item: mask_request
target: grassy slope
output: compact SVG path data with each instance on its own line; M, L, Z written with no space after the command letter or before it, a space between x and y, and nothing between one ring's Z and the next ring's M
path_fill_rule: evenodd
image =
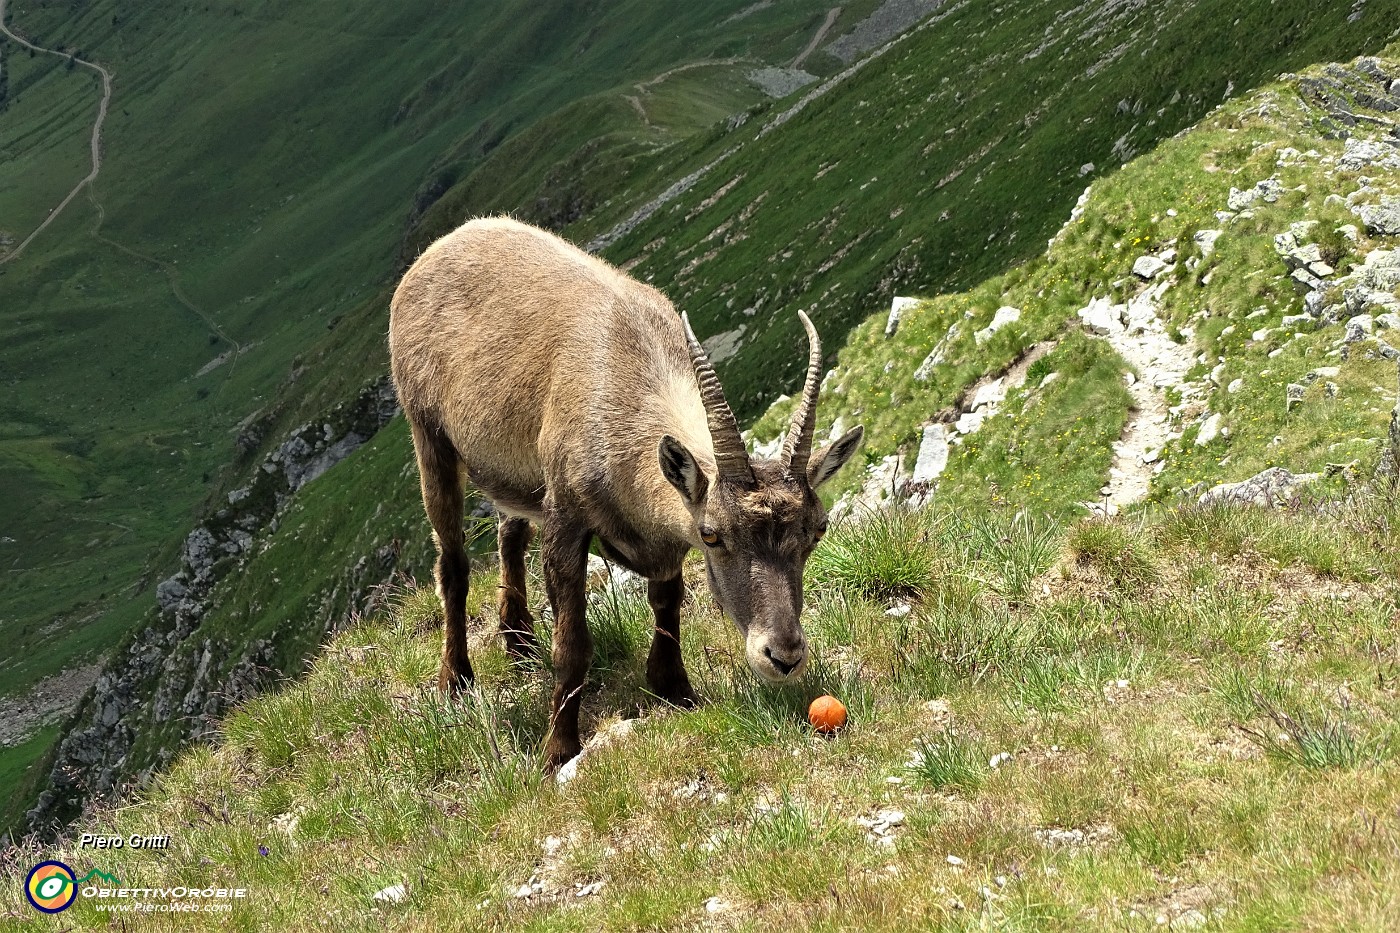
M1287 278L1289 269L1274 251L1274 236L1299 221L1318 220L1317 236L1358 219L1344 207L1324 204L1330 194L1345 198L1370 178L1372 200L1400 190L1400 173L1377 166L1355 171L1336 166L1344 142L1330 139L1290 80L1227 103L1205 121L1091 186L1081 219L1067 225L1044 254L969 291L939 296L906 313L893 340L884 338L885 315L876 313L855 329L838 357L838 373L822 394L820 435L838 417L846 425L866 423L868 461L901 451L912 462L922 425L955 402L980 375L1001 370L1037 341L1060 340L1061 344L1035 367L1025 390L1013 392L1003 413L955 450L937 495L953 505L1011 504L1063 518L1083 513L1076 503L1098 498L1130 403L1119 377L1128 368L1104 342L1083 335L1075 313L1098 296L1124 301L1143 285L1129 273L1135 259L1176 241L1181 247L1179 274L1158 312L1171 328L1196 327L1195 347L1209 359L1187 375L1201 381L1220 358L1227 362L1219 383L1204 399L1205 411L1222 412L1229 436L1198 447L1193 421L1180 421L1184 436L1164 451L1166 467L1154 480L1152 497L1169 500L1184 488L1240 480L1273 465L1300 472L1324 471L1329 463L1356 463L1364 475L1378 462L1396 389L1395 364L1360 350L1343 362L1336 349L1345 329L1342 323L1294 332L1280 328L1281 318L1303 312L1302 295ZM1258 202L1252 216L1227 223L1212 255L1193 272L1186 271L1196 230L1222 227L1214 212L1224 209L1231 187L1247 188L1277 172L1288 193L1273 204ZM1339 366L1339 396L1328 399L1320 382L1293 413L1284 411L1285 386L1321 366ZM1355 243L1340 239L1337 268L1344 271L1374 249L1394 249L1393 238L1368 236L1363 229ZM973 337L1006 304L1023 309L1022 319L979 346ZM926 383L913 374L929 350L958 322L964 322ZM774 437L787 425L789 402L775 405L753 427L759 439ZM1318 154L1287 166L1276 165L1279 151L1289 147ZM1063 379L1039 391L1039 379L1057 371ZM1268 340L1254 341L1251 334L1266 327L1275 331ZM843 482L853 488L861 478L851 471ZM1234 394L1224 388L1238 377L1242 384Z
M244 885L252 895L219 921L231 928L444 929L792 929L1148 929L1167 920L1214 930L1385 929L1396 910L1395 825L1383 816L1400 805L1395 718L1396 515L1392 506L1373 502L1338 514L1167 512L1139 521L1087 522L1066 533L998 510L970 520L932 511L834 531L811 566L809 635L821 658L806 682L790 690L758 687L744 668L736 637L702 599L688 611L684 637L693 679L709 702L692 714L645 707L634 733L588 759L566 788L538 777L548 676L508 671L494 639L477 647L480 693L446 704L429 687L438 649L434 594L413 589L330 644L303 681L254 702L225 722L221 747L193 749L138 802L85 823L85 831L173 833L168 853L45 851L83 871L98 865L130 884ZM600 648L585 713L599 725L636 712L649 620L643 596L605 596L592 611ZM807 701L824 690L845 698L852 725L835 739L814 738L801 718ZM493 578L481 576L471 608L485 632ZM0 897L11 918L30 918L14 876ZM856 821L892 810L903 816L873 837ZM84 899L63 918L84 925L106 922ZM404 904L375 904L373 892L403 882ZM185 928L201 921L154 914L146 929ZM854 568L830 557L845 549L864 555ZM912 599L912 613L895 620L885 608Z
M1216 4L1121 5L1105 17L1099 5L948 3L938 24L916 33L767 136L756 140L763 118L697 140L682 170L694 169L737 144L739 150L705 178L607 251L616 260L642 259L632 271L660 287L697 321L702 337L746 325L743 348L719 367L736 410L753 417L798 377L803 365L795 309L808 309L835 347L846 331L902 290L931 294L970 288L1013 263L1037 256L1086 183L1080 166L1093 162L1101 174L1204 116L1222 97L1266 81L1278 72L1379 48L1392 33L1400 6L1376 5L1355 25L1342 7L1289 7L1263 2L1237 3L1226 17ZM606 227L613 215L603 211L577 226L579 239ZM657 193L679 172L654 186Z
M661 129L647 131L625 105L604 121L582 119L569 102L658 73L691 56L789 56L805 35L806 3L784 4L751 36L740 23L715 25L743 5L737 0L691 5L678 15L645 3L622 5L601 16L584 9L525 4L456 10L425 3L294 6L272 2L129 6L100 0L81 7L21 0L8 6L9 21L41 43L80 48L116 73L114 104L104 132L104 168L91 198L82 197L0 277L0 365L9 386L0 425L1 533L0 632L11 647L0 667L0 691L13 692L85 655L108 649L150 609L150 585L195 520L200 501L242 481L230 464L235 425L260 408L267 439L330 406L383 368L383 312L409 217L430 198L433 172L465 174L537 121L569 124L574 146L611 134L665 141L692 131L717 109L744 108L759 97L757 89L727 78L711 100L672 107ZM34 57L5 46L9 101L1 131L0 210L6 233L18 241L84 172L87 128L96 104L95 80L51 57ZM514 172L526 180L569 174L559 151L522 152L515 146ZM336 359L307 379L298 359L320 345ZM200 369L236 344L248 351L201 376ZM347 318L360 329L328 343L326 331Z
M341 572L323 573L335 563L328 559L310 565L303 559L305 555L290 544L250 568L249 581L241 586L246 605L267 604L267 593L275 593L279 605L297 610L313 605L327 594L328 581L332 580ZM365 457L385 456L387 460L371 469L378 471L381 485L372 486L376 498L387 488L395 491L381 499L371 498L380 517L363 527L390 534L396 529L402 529L411 540L422 541L421 521L417 517L410 482L388 479L406 463L407 450L400 436L397 441L387 440L382 450L365 451ZM1081 403L1108 406L1121 412L1127 407L1120 391L1115 392L1115 380L1106 377L1113 371L1104 367L1096 345L1087 344L1080 348L1065 346L1060 352L1066 354L1064 366L1079 367L1091 382L1081 382L1076 389L1087 388L1092 391L1085 393L1078 391L1066 396ZM362 300L348 312L347 323L362 323L366 325L351 329L339 328L321 348L322 359L345 359L339 353L347 347L360 347L367 351L359 359L377 359L380 352L377 341L363 335L375 332L369 325L380 312L374 300ZM1105 459L1101 444L1085 443L1084 447L1090 459L1075 461L1082 470L1076 475L1066 477L1063 486L1048 490L1043 487L1036 490L1040 505L1057 514L1068 514L1067 496L1072 492L1077 496L1081 486L1086 486L1102 474L1102 466L1091 458ZM348 523L346 527L369 522L369 510L362 507L364 497L348 500L355 511L344 514L332 508L313 509L307 521L307 533L320 541L340 541L343 530L337 526ZM237 601L229 601L221 608L215 630L231 638L241 638L246 635ZM1347 45L1353 42L1369 41L1363 29L1344 34L1329 21L1317 23L1311 33L1316 41L1332 41ZM291 646L281 657L285 669L296 669L296 653L312 646L304 640L288 642ZM1021 469L1002 488L1014 488L1034 478L1036 469ZM814 127L803 128L805 117L793 123L795 139L812 139L815 135ZM872 103L877 102L872 90L889 79L889 74L877 70L870 73L869 79ZM286 632L286 627L272 613L255 623L268 630L277 629ZM325 480L325 502L337 502L336 485L339 481L333 475ZM1108 438L1115 432L1113 417L1108 417L1094 429ZM1004 244L994 244L985 262L992 264L998 256L1005 262ZM1066 426L1079 419L1071 407L1056 405L1053 409L1066 414ZM994 280L982 287L987 299L993 300L1000 283ZM850 96L856 92L848 88L832 97L833 102L845 99L847 107L853 105ZM987 362L969 359L965 363L969 373L980 372ZM1035 444L1040 444L1062 432L1051 431L1047 424L1043 437L1031 440ZM724 144L723 134L717 134L717 139L697 143L696 147ZM1076 177L1075 184L1065 184L1063 198L1067 198L1081 184ZM335 384L338 374L331 374L315 391L325 391L325 383ZM993 348L992 354L1014 351L1009 341L1003 346ZM1277 26L1285 35L1298 24L1285 23ZM980 502L978 487L973 486L970 502ZM999 426L995 424L988 426L988 437L995 437ZM808 151L793 144L793 151L805 158ZM1144 133L1160 133L1161 125L1143 129ZM1103 393L1103 402L1094 401L1093 392ZM946 389L956 392L958 385L950 381ZM1047 326L1057 326L1061 321L1046 320ZM300 572L283 575L283 570L295 569ZM999 468L1004 465L1002 458L994 458ZM290 589L286 580L298 580ZM341 377L348 385L352 380L347 376ZM785 130L772 138L782 137L789 130ZM341 499L340 506L344 509L347 500ZM906 75L906 84L915 79ZM922 53L933 57L928 48ZM956 203L969 203L966 197ZM1094 93L1102 96L1101 86ZM988 445L991 450L996 451L997 445ZM969 197L974 198L979 192L973 191ZM586 231L587 225L579 227L579 231ZM1061 204L1060 214L1068 205ZM742 263L734 268L742 270ZM962 475L973 475L965 470ZM385 523L378 524L381 517Z
M1321 511L1216 511L1158 506L1115 520L1066 521L1085 486L1101 484L1107 448L1126 412L1118 362L1103 342L1064 329L1075 308L1121 275L1144 246L1191 234L1232 186L1262 177L1282 143L1331 152L1284 83L1237 102L1094 187L1082 220L1066 228L1047 258L919 307L888 342L877 314L851 336L824 416L870 417L875 455L911 438L920 414L951 403L969 382L1043 336L1061 341L1031 372L1062 374L1045 392L1016 395L955 460L934 509L837 527L809 565L809 633L819 657L807 682L788 690L758 687L744 669L735 637L703 595L688 607L684 650L707 705L686 715L649 707L634 733L585 763L576 782L562 789L538 777L548 674L510 672L489 633L493 577L480 573L473 584L480 694L446 704L429 689L439 647L433 593L411 587L330 644L305 678L229 717L219 748L195 748L134 805L98 815L82 828L123 833L181 830L171 853L118 852L101 865L130 883L243 884L255 893L227 919L235 929L331 923L341 929L620 929L714 925L751 928L1148 929L1167 923L1221 930L1388 929L1396 913L1395 827L1381 815L1400 807L1394 678L1400 570L1395 503L1365 498ZM340 546L360 519L342 508L375 490L412 502L406 443L398 424L346 464L347 496L318 481L251 574L308 573L306 537ZM1220 318L1200 339L1264 301L1280 316L1298 299L1245 266L1273 268L1272 233L1310 210L1288 198L1229 229L1217 244L1215 287L1179 282L1163 309L1179 325L1209 304ZM591 611L599 652L585 710L597 726L637 712L649 624L644 598L603 595ZM1302 469L1332 455L1306 421L1253 428L1236 412L1231 465L1195 463L1189 431L1158 488L1244 473L1280 454ZM978 351L965 336L926 387L916 389L906 375L953 320L983 325L1004 297L1028 312ZM1344 363L1345 390L1323 422L1374 433L1369 362ZM827 690L849 703L853 725L833 741L814 738L801 720L806 701ZM1269 365L1288 375L1335 339L1335 327L1294 339ZM1230 351L1272 409L1260 347ZM1311 162L1310 198L1355 184ZM404 882L406 904L375 905L373 891ZM856 821L893 810L903 818L873 834ZM55 854L85 871L90 856L60 847ZM285 602L266 618L294 618L304 607ZM1262 443L1276 429L1288 439L1278 455ZM762 435L784 416L779 405L757 425ZM68 918L101 922L87 901ZM27 918L11 884L5 909ZM979 481L998 470L998 496ZM269 590L250 576L247 597Z

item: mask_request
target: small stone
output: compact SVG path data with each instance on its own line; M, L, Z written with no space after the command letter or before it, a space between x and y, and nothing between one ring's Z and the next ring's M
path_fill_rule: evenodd
M1135 262L1132 269L1133 274L1144 280L1151 280L1168 268L1170 264L1155 256L1144 255L1138 258Z
M953 867L960 867L964 865L964 861L956 855L951 855L951 854L946 857L947 864Z
M993 770L997 769L1003 764L1010 762L1013 756L1008 752L1000 752L992 756L989 761L989 768Z
M1223 231L1218 229L1207 229L1197 231L1192 238L1199 248L1202 256L1209 256L1214 250L1216 241L1222 235Z
M713 914L717 914L725 911L729 909L728 903L716 896L714 896L707 899L703 904L706 913Z
M1021 316L1021 310L1010 306L1003 306L996 311L992 320L987 327L974 333L974 338L977 345L981 345L991 338L994 334L1007 325L1018 321Z
M398 883L384 888L376 892L372 895L372 899L377 902L395 904L400 903L407 898L407 891L405 883Z
M1232 394L1237 392L1243 388L1244 382L1243 378L1237 378L1232 380L1227 387L1227 392Z
M896 332L904 312L919 305L920 299L909 297L893 297L884 334L886 338L892 337Z
M1370 233L1378 235L1395 236L1400 235L1400 197L1383 197L1379 204L1365 205L1354 209Z
M1344 342L1349 343L1358 342L1374 332L1375 327L1373 318L1367 314L1360 314L1347 321L1344 338Z
M1306 387L1302 385L1294 383L1289 383L1286 387L1286 412L1290 412L1297 404L1301 404L1304 400L1306 391Z
M906 604L899 604L886 610L885 614L890 617L901 618L907 616L911 611L910 605Z

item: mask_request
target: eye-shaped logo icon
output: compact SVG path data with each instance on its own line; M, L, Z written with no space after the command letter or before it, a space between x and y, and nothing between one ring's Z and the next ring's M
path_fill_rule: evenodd
M25 894L34 908L45 913L58 913L69 907L75 899L77 894L76 880L73 870L65 864L57 861L46 861L35 866L29 873L26 880Z

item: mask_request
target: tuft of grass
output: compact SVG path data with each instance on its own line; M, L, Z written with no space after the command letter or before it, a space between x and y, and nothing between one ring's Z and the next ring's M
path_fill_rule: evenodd
M1309 710L1285 704L1257 692L1252 695L1253 704L1266 721L1264 725L1257 727L1240 725L1241 732L1271 758L1281 762L1311 769L1351 769L1379 762L1391 753L1391 742L1360 735L1342 716L1323 710Z
M814 552L807 565L807 575L813 586L839 588L872 599L896 599L922 596L932 588L942 568L941 556L935 546L935 531L927 514L900 505L837 523Z
M1067 551L1071 559L1079 564L1092 567L1119 587L1137 587L1156 583L1161 577L1161 573L1150 549L1142 537L1140 531L1121 521L1111 521L1101 518L1091 518L1080 522L1071 528L1066 543Z
M953 789L971 793L981 787L989 771L987 751L984 745L946 729L933 740L918 739L906 768L910 775L934 789Z

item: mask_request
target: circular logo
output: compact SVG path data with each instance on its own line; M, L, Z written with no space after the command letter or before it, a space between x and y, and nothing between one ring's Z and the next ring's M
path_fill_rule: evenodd
M69 907L78 895L74 871L64 863L56 861L46 861L35 866L29 873L26 880L25 893L33 908L45 913L58 913Z

